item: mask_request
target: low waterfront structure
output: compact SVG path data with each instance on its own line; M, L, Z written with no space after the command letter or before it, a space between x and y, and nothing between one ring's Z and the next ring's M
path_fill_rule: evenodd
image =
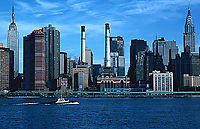
M198 76L189 76L189 74L183 74L181 81L183 87L200 87L200 75Z
M173 92L173 73L171 72L161 73L160 71L154 70L156 71L151 71L153 72L148 74L151 76L152 76L153 84L153 92L158 92L158 94L166 94L168 92Z
M97 77L97 87L99 87L100 91L107 91L109 92L116 91L117 88L117 91L126 91L127 88L129 91L130 85L130 78L126 76L115 76L112 74L109 75L103 74L99 77Z

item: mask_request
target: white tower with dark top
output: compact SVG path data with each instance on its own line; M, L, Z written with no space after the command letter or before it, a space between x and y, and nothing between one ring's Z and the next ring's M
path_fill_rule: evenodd
M108 23L106 23L105 26L105 55L104 66L106 67L110 67L111 66L110 57L110 28Z

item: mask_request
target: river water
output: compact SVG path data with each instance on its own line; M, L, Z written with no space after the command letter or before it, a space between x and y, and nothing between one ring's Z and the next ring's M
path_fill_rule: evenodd
M113 129L120 128L118 129L133 128L187 128L200 128L200 98L78 98L76 99L81 104L77 105L29 105L26 103L33 103L48 102L56 100L54 99L0 99L0 122L1 128L21 128L25 129L48 128L55 128L59 129L70 128L81 128L86 129L90 128L92 129L96 128L105 129Z

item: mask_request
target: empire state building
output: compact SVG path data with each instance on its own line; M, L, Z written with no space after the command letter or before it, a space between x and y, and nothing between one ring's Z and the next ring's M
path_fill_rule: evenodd
M14 7L12 7L12 17L11 24L9 26L7 41L7 47L14 51L14 76L16 77L19 71L19 34L17 30L17 25L16 27L14 16L15 16L14 11Z
M188 12L185 25L185 32L183 34L184 48L186 48L186 46L189 46L191 52L195 52L195 38L194 25L192 19L192 17L190 11L190 6L188 9Z

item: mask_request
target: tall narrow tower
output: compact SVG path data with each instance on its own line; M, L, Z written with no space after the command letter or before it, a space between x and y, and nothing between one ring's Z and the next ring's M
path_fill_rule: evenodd
M86 61L85 58L85 26L81 26L81 62L85 62Z
M105 25L105 55L104 66L106 67L110 67L111 66L110 59L110 30L109 25L107 22Z
M14 16L15 16L14 11L14 5L12 8L12 17L11 24L9 26L7 41L7 47L14 51L14 76L16 77L18 75L19 69L19 34L17 30L17 27L15 23Z
M195 37L194 26L191 15L190 10L190 5L188 8L188 12L185 25L185 32L183 33L184 47L185 49L187 45L188 46L189 46L191 52L195 52Z
M56 81L59 77L60 73L60 34L59 30L58 30L50 24L49 23L48 27L44 27L43 26L42 31L45 35L45 50L46 66L46 80L49 84L48 83L48 88L51 90L56 90Z

